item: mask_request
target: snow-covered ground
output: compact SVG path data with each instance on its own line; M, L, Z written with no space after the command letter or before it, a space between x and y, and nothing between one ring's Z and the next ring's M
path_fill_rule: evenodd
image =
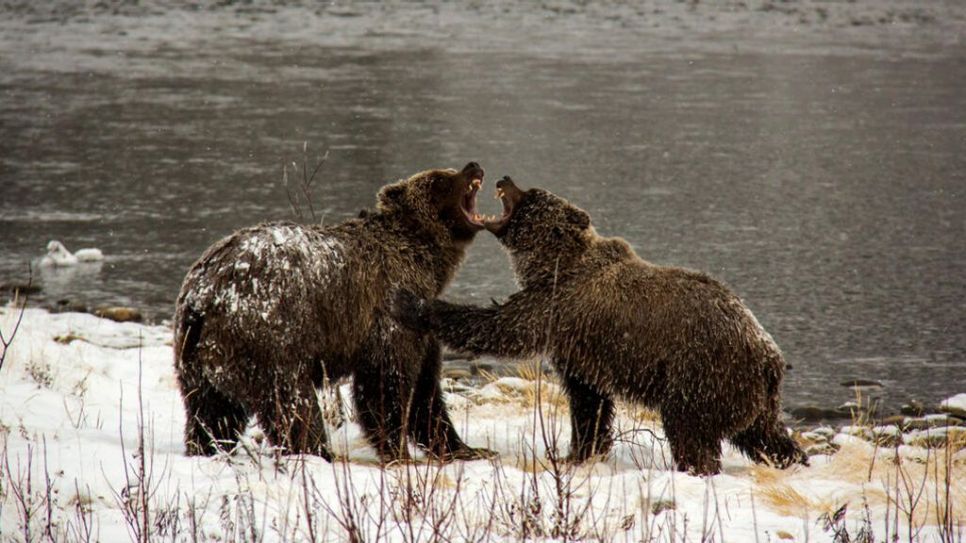
M536 381L507 377L478 388L455 386L446 398L463 435L472 445L495 448L501 455L493 461L457 462L442 466L423 460L381 469L352 421L329 434L341 459L331 464L316 458L276 456L253 427L236 453L213 458L186 458L182 442L183 410L173 374L170 331L163 327L114 322L79 313L54 314L28 308L0 373L0 540L138 540L143 533L151 540L181 541L416 540L593 539L647 541L832 541L843 528L853 537L867 528L877 539L962 541L966 534L966 436L956 428L931 431L947 437L948 446L872 445L854 425L842 433L822 428L808 436L827 435L838 448L833 454L811 456L811 466L782 471L755 465L725 445L724 473L704 479L669 470L669 452L653 414L630 407L621 408L616 449L605 460L576 467L555 464L546 455L548 442L565 450L569 433L565 404L553 383L542 382L539 404ZM0 329L8 338L19 310L0 308ZM847 505L844 519L827 524L822 515L833 515ZM869 429L869 435L889 435L888 429Z

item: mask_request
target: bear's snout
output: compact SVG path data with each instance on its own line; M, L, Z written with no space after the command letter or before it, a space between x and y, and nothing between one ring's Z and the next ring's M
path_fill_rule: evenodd
M484 176L484 171L482 167L476 162L474 161L469 163L463 168L462 172L466 178L471 179L482 179Z

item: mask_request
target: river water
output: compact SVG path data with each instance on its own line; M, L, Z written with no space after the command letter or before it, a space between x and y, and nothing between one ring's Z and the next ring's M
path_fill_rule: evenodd
M422 169L480 161L491 179L480 202L487 212L497 212L491 181L510 173L522 186L544 186L589 211L600 234L624 236L645 260L705 270L736 289L779 342L792 366L785 387L787 405L836 405L853 394L838 383L856 378L880 380L892 405L913 398L934 401L966 389L966 326L963 313L966 260L966 63L961 55L868 54L864 51L638 47L616 35L575 53L545 37L533 48L506 32L486 46L487 29L459 29L440 34L393 32L392 14L223 11L212 15L162 9L139 18L101 14L18 20L0 27L0 280L24 280L26 263L41 257L48 239L62 240L70 249L97 246L108 256L101 266L34 271L44 290L37 303L67 299L95 305L133 305L157 321L169 318L184 271L206 246L237 228L264 220L293 218L282 182L283 164L329 152L315 189L316 208L326 223L343 220L372 205L379 186ZM508 295L515 287L505 258L494 238L481 234L446 298L481 303ZM319 31L323 37L307 38L304 18L338 19ZM473 17L456 20L467 28Z

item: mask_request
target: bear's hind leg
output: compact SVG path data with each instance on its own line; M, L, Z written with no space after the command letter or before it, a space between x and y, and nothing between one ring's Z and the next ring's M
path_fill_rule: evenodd
M215 388L205 376L203 369L206 365L217 364L220 357L210 360L211 351L203 348L201 344L204 317L189 306L179 308L175 333L175 372L185 408L186 417L184 435L186 454L190 456L211 456L222 450L231 450L237 442L238 437L244 430L250 417L243 406Z
M766 416L760 416L749 427L729 438L730 442L745 455L756 462L760 463L766 461L781 469L785 469L796 462L808 466L808 457L798 444L787 433L782 425L772 417Z
M222 450L229 451L236 445L239 435L243 433L249 418L246 412L242 407L219 392L209 383L202 378L193 386L187 385L179 374L186 411L185 438L186 454L190 456L211 456Z
M711 424L700 424L699 413L690 418L686 413L668 413L662 408L662 424L671 449L672 455L678 470L685 471L694 475L713 475L719 473L721 468L721 440L724 436L720 435L720 431Z
M273 445L284 448L290 454L313 454L331 461L332 455L328 446L328 440L315 388L311 380L306 377L292 383L285 382L291 376L277 376L264 396L257 399L255 408L262 428Z
M430 346L423 360L419 375L416 381L410 408L409 431L415 443L429 453L443 460L466 460L490 458L497 454L487 449L470 447L460 438L448 414L439 381L441 359L439 345L434 342Z
M614 416L614 403L612 399L574 376L565 376L564 383L569 398L571 425L571 437L570 450L567 460L573 462L582 462L593 456L606 454L611 449L613 442L611 427Z

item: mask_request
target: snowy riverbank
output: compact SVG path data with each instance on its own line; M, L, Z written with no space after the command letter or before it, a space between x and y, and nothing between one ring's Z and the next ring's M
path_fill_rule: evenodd
M534 408L538 382L507 376L478 388L451 383L447 401L468 443L499 450L497 461L456 462L441 467L424 461L381 469L352 420L329 434L341 460L331 464L316 458L280 457L262 443L258 429L250 429L243 449L217 458L188 458L183 455L182 432L184 416L173 372L169 329L164 327L119 323L80 313L55 314L28 308L0 374L0 539L42 539L48 529L53 540L124 541L146 531L152 540L243 540L247 541L344 540L354 534L363 540L428 541L436 534L450 540L573 539L724 541L833 541L837 528L853 535L870 528L878 541L898 532L900 540L941 540L945 528L957 542L966 534L966 432L948 421L905 429L905 438L888 440L876 436L903 431L869 427L821 428L802 437L805 441L826 439L831 445L811 458L811 466L780 471L755 465L725 445L723 474L702 479L670 470L659 424L649 412L623 407L620 412L618 445L606 460L577 467L557 465L546 457L547 443L566 449L569 432L564 401L554 383L540 383L540 410ZM0 309L0 327L7 338L19 312L9 307ZM828 527L822 516L833 514L847 505L845 519ZM950 400L953 408L966 402L966 394ZM333 422L340 410L330 404Z

